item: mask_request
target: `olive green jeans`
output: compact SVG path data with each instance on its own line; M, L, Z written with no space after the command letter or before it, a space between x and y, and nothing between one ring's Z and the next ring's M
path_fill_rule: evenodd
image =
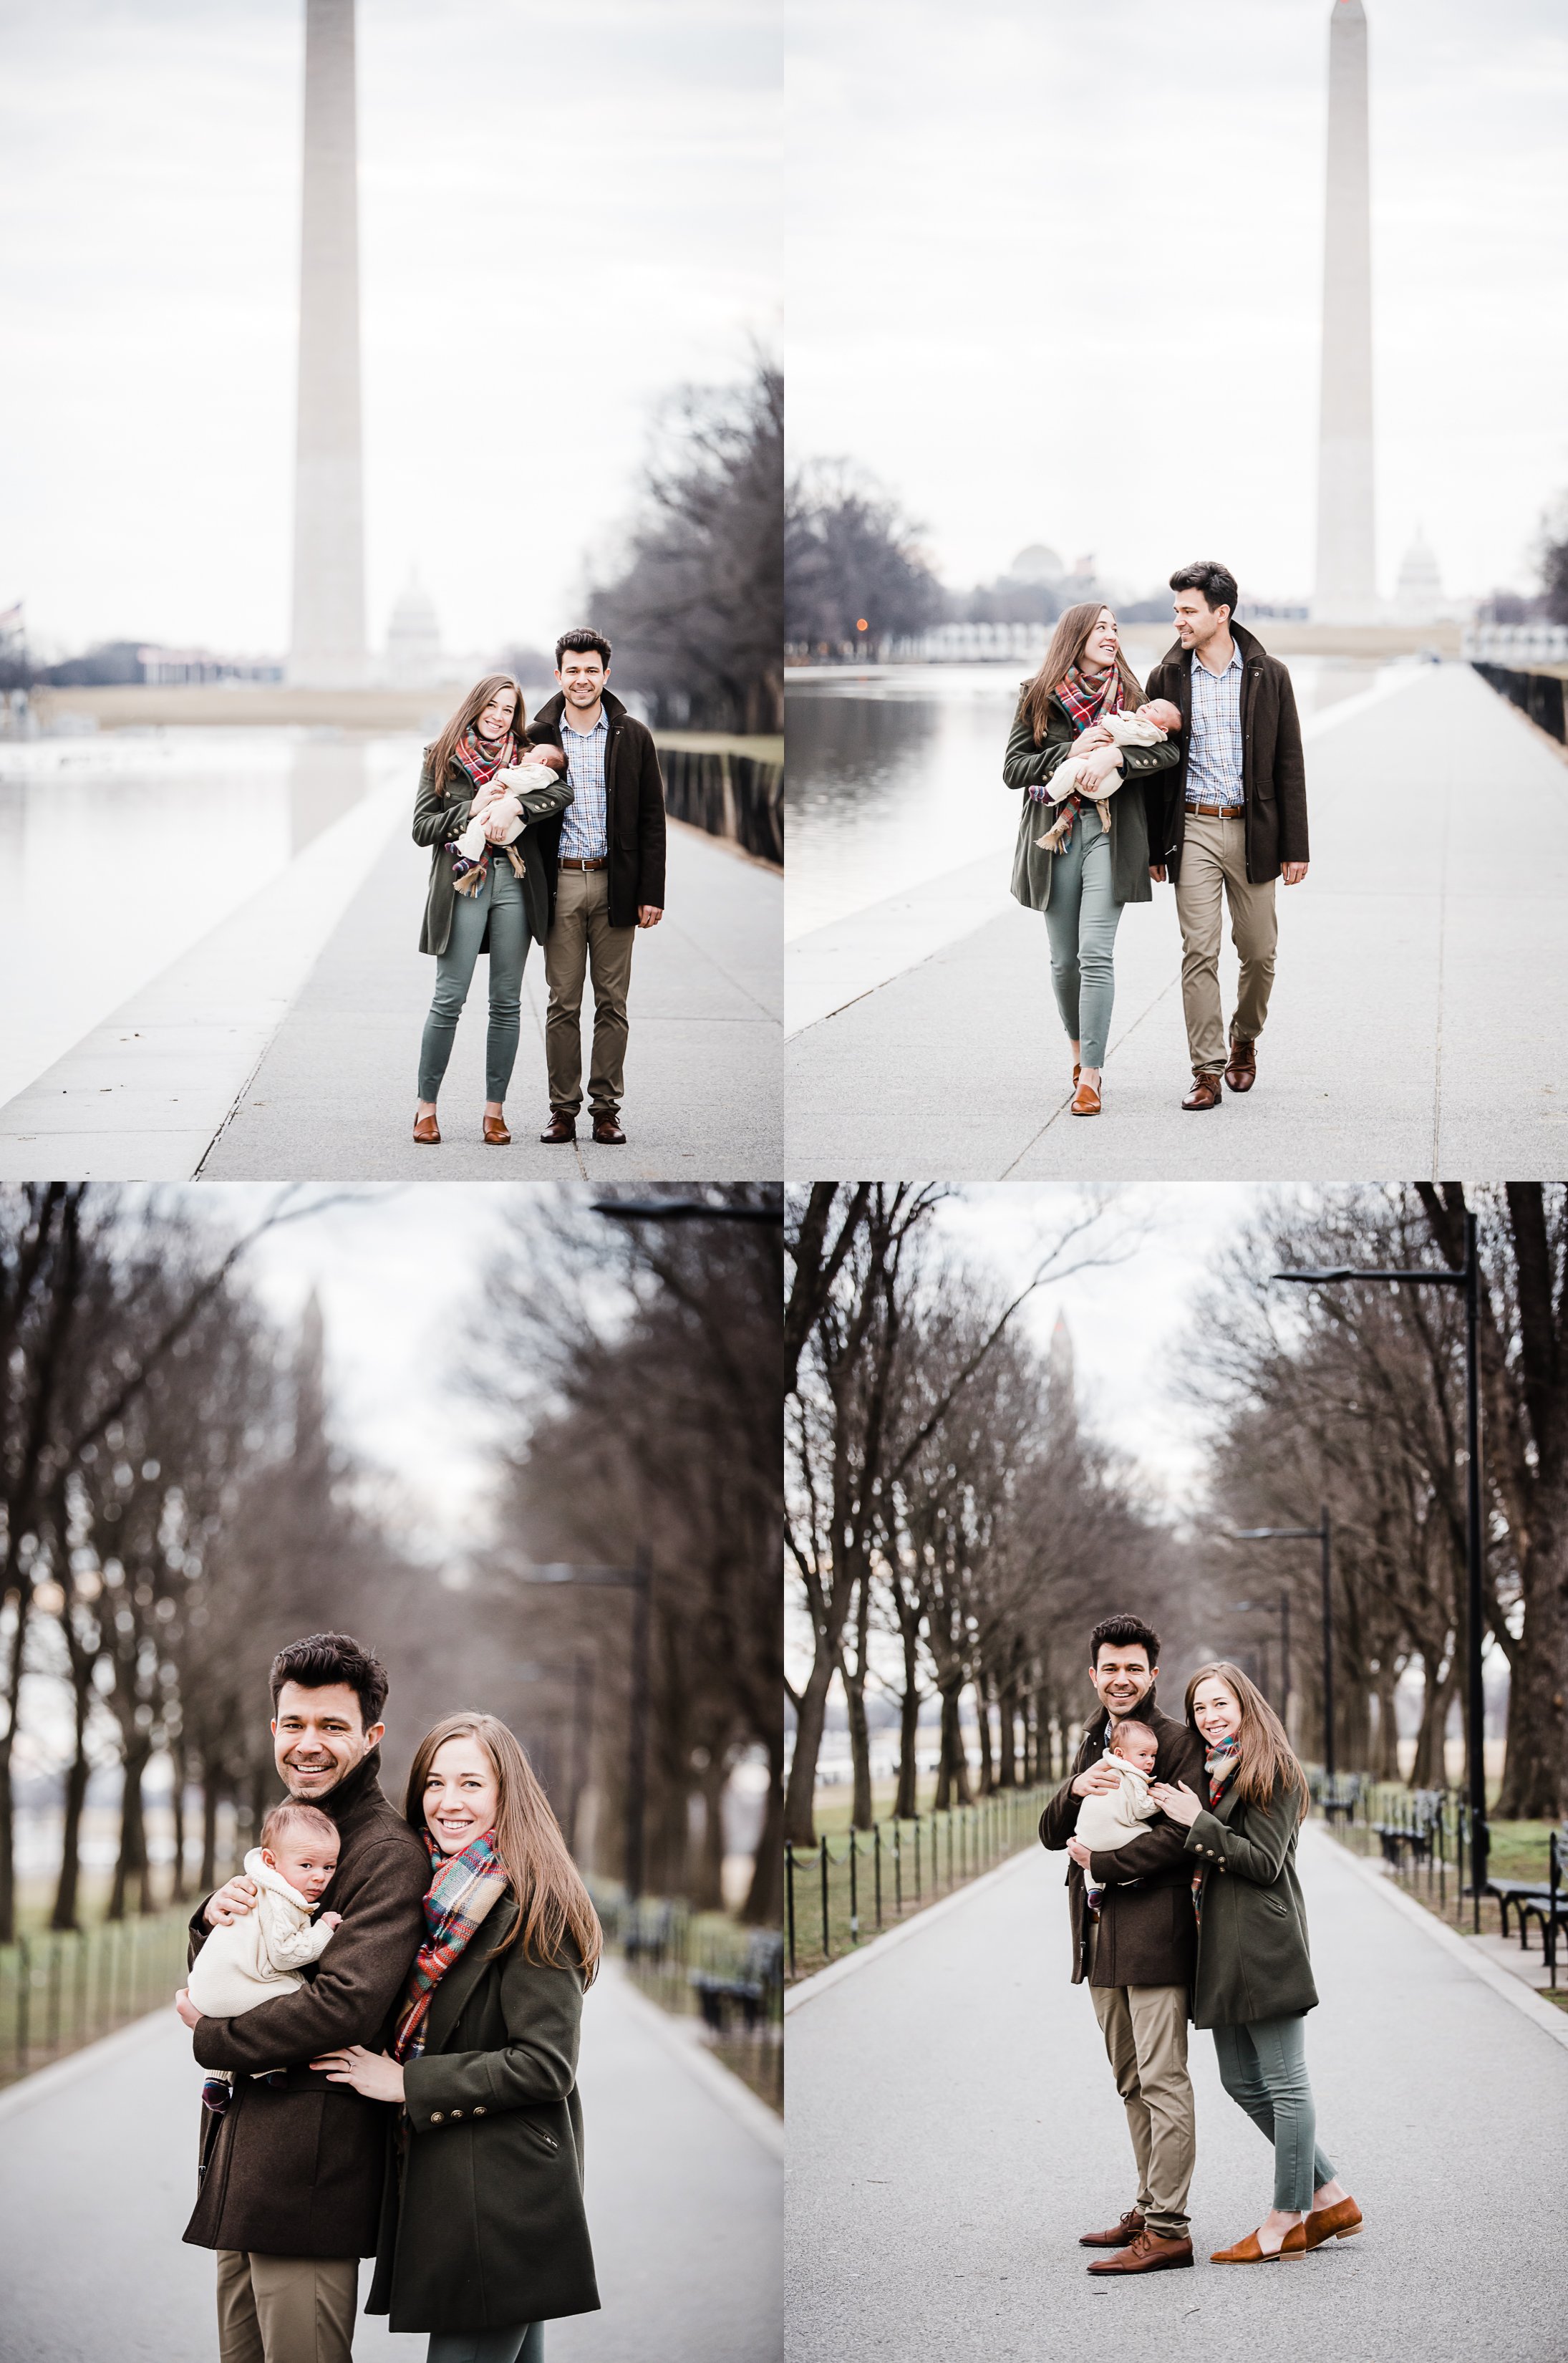
M1215 2026L1213 2033L1221 2080L1226 2090L1272 2142L1275 2152L1274 2207L1282 2210L1303 2212L1310 2210L1314 2191L1334 2179L1335 2169L1316 2147L1315 2106L1305 2063L1305 2015L1295 2015L1242 2025Z

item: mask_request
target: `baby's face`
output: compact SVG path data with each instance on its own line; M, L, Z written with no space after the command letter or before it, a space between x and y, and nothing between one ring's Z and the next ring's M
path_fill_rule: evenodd
M1148 1738L1131 1736L1120 1741L1113 1752L1124 1761L1131 1764L1147 1778L1153 1775L1157 1758L1157 1745Z
M263 1848L263 1860L312 1904L321 1900L337 1867L340 1846L319 1837L302 1838L273 1852Z
M1143 716L1166 733L1174 728L1179 728L1181 722L1180 711L1171 700L1156 699L1145 703L1142 710Z

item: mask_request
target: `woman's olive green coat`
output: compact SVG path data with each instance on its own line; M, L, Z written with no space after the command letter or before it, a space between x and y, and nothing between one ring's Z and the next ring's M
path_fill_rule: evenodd
M427 2049L404 2066L404 2118L390 2146L374 2279L366 2311L389 2314L392 2333L495 2330L597 2310L600 2305L583 2200L583 2139L576 2075L583 1979L577 1965L547 1967L526 1959L520 1938L495 1959L486 1958L516 1917L510 1894L497 1905L436 1990L427 2018Z
M454 757L448 762L447 781L438 788L432 777L432 748L425 750L412 828L414 842L432 848L431 868L419 944L421 952L440 956L447 948L455 903L452 858L444 849L466 826L473 804L473 785ZM542 855L531 842L535 825L558 817L572 802L572 792L563 772L553 786L517 796L525 826L512 848L525 863L521 884L531 939L543 943L552 917L550 875ZM507 849L491 848L490 859L505 860ZM488 926L482 949L488 949Z
M1305 1910L1294 1861L1302 1806L1300 1793L1277 1781L1267 1805L1240 1801L1232 1777L1216 1808L1198 1812L1186 1844L1203 1877L1192 2010L1193 2023L1199 2027L1237 2025L1301 2014L1316 2006Z
M1117 904L1152 900L1149 844L1164 842L1157 826L1151 840L1150 819L1163 822L1163 798L1154 774L1178 760L1178 748L1174 738L1152 748L1127 747L1121 750L1123 782L1110 802L1112 892ZM1052 696L1043 742L1036 746L1032 726L1019 708L1004 755L1003 778L1008 788L1022 789L1043 784L1074 749L1078 735L1064 705ZM1051 826L1056 808L1024 796L1012 876L1012 893L1025 906L1041 912L1048 908L1055 856L1035 842Z

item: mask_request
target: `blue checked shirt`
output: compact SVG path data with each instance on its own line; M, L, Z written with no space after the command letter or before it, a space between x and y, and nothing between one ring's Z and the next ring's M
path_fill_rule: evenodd
M607 720L602 709L592 731L580 732L572 727L564 709L559 725L562 748L566 754L568 780L573 793L573 801L565 813L558 849L559 857L581 860L603 860L608 852L606 770Z
M1224 671L1217 675L1205 667L1195 649L1190 659L1191 719L1185 797L1187 804L1220 804L1240 810L1243 804L1242 739L1241 723L1242 655L1233 643L1232 658Z

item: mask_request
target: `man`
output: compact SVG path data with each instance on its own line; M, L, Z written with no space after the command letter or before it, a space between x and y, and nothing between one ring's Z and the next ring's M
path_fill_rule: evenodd
M1174 882L1183 947L1183 1002L1194 1081L1182 1107L1205 1113L1221 1104L1221 1081L1236 1093L1251 1090L1256 1077L1256 1044L1266 1017L1275 970L1276 934L1275 880L1282 874L1287 887L1306 880L1309 860L1304 759L1290 676L1250 632L1231 622L1239 593L1234 575L1215 560L1181 567L1171 578L1178 646L1167 651L1148 677L1147 694L1172 700L1183 712L1179 764L1160 775L1165 796L1165 842L1150 875ZM1237 1005L1227 1037L1218 981L1223 902L1229 904L1232 937L1241 962Z
M1154 1699L1160 1642L1138 1617L1119 1614L1099 1623L1091 1636L1089 1678L1100 1705L1088 1724L1070 1774L1041 1815L1040 1840L1050 1850L1067 1850L1074 1983L1088 1981L1127 2118L1138 2174L1137 2202L1110 2230L1081 2235L1080 2246L1120 2252L1088 2265L1099 2276L1191 2266L1194 2259L1186 2205L1195 2157L1194 2103L1187 2066L1188 1996L1197 1951L1185 1831L1162 1815L1115 1853L1090 1852L1074 1836L1081 1799L1117 1788L1119 1775L1103 1761L1110 1722L1134 1717L1151 1725L1159 1742L1154 1779L1203 1790L1204 1750L1196 1732L1159 1712ZM1087 1903L1085 1873L1102 1892L1097 1914Z
M423 1938L429 1863L422 1842L383 1794L379 1779L385 1669L348 1636L326 1633L292 1643L277 1655L271 1671L274 1763L290 1797L323 1809L338 1826L342 1849L325 1903L341 1914L341 1924L302 1990L223 2021L201 2016L182 1991L176 2002L201 2066L235 2071L233 2096L222 2116L204 2118L198 2202L183 2239L216 2250L220 2363L350 2363L359 2258L375 2251L390 2112L311 2068L319 2053L354 2042L378 2050ZM255 1907L257 1887L245 1876L230 1880L192 1916L191 1959L213 1929Z
M658 925L664 905L666 827L662 780L651 734L607 688L611 644L592 628L576 628L564 634L556 645L558 693L532 718L530 738L564 749L573 800L557 827L537 831L551 874L554 913L545 949L548 995L546 1043L551 1115L541 1139L552 1145L572 1142L582 1098L580 1011L586 973L592 981L594 1016L589 1093L594 1143L624 1145L619 1119L627 1032L627 995L635 932Z

